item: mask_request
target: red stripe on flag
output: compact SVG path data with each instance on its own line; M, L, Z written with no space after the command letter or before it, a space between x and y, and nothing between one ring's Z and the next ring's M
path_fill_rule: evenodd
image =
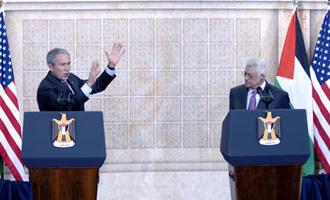
M295 54L296 42L296 11L292 16L288 29L281 56L280 64L279 64L277 76L285 77L286 78L293 79L294 73Z
M10 170L16 180L22 181L23 179L21 175L18 171L15 165L12 161L1 143L0 144L0 152L4 160L4 161Z
M319 159L320 159L321 163L323 167L327 173L330 172L330 166L325 156L320 148L318 144L318 142L316 138L314 138L314 147Z
M326 83L323 83L321 86L321 87L328 99L329 101L330 99L330 90Z
M13 151L19 159L22 165L23 165L23 161L21 159L21 150L17 145L15 141L8 130L4 124L2 120L0 120L0 129L5 137L7 141L7 142L11 147Z
M10 121L15 129L19 136L20 138L21 136L21 128L19 123L16 119L11 111L4 102L2 98L0 96L0 103L1 107L5 113L7 117Z
M322 126L320 122L316 113L314 111L313 114L313 118L314 124L316 127L318 131L320 136L326 145L329 150L330 148L330 139L325 131Z
M322 114L328 123L329 125L330 123L330 115L327 108L324 105L317 92L313 86L312 89L312 94L313 98L318 106Z
M12 92L9 87L6 87L4 90L7 95L15 106L16 106L17 110L19 110L18 101L16 95L13 93Z

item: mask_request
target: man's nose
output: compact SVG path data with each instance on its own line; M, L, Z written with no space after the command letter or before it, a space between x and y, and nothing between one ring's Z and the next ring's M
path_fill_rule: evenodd
M64 68L66 71L70 71L70 64L66 64Z
M65 67L64 70L66 72L70 72L70 67Z

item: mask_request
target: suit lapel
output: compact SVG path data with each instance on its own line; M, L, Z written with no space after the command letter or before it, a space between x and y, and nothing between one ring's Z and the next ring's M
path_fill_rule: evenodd
M76 93L77 90L80 89L78 84L74 81L73 77L70 73L68 80L67 81L70 85L74 92Z
M240 91L241 97L240 96L241 102L240 100L241 104L241 106L240 104L241 109L246 109L247 105L245 104L247 104L247 100L248 90L245 86L243 86L241 92Z
M266 108L265 103L260 100L262 99L260 99L257 106L257 109L265 109Z
M264 102L260 99L257 106L257 109L266 109L266 106ZM266 80L266 84L264 90L269 89L270 89L269 86L268 82Z

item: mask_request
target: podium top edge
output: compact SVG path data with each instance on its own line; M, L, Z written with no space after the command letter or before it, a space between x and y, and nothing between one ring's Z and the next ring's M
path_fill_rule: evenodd
M33 113L103 113L103 111L28 111L24 112L24 114Z
M257 109L253 110L241 109L229 109L228 113L229 112L260 112L275 111L306 111L306 109Z

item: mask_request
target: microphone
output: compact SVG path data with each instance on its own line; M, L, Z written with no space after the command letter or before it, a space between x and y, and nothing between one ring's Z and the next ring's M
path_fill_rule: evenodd
M261 87L257 87L257 92L261 97L262 93L262 88Z
M65 94L63 93L59 93L58 98L57 96L57 101L58 103L63 105L64 104L72 103L73 101L73 95L70 93Z
M271 88L266 87L263 91L261 87L259 87L257 88L257 92L260 96L260 99L265 103L266 107L267 110L269 108L269 104L273 101L274 97L270 89Z

